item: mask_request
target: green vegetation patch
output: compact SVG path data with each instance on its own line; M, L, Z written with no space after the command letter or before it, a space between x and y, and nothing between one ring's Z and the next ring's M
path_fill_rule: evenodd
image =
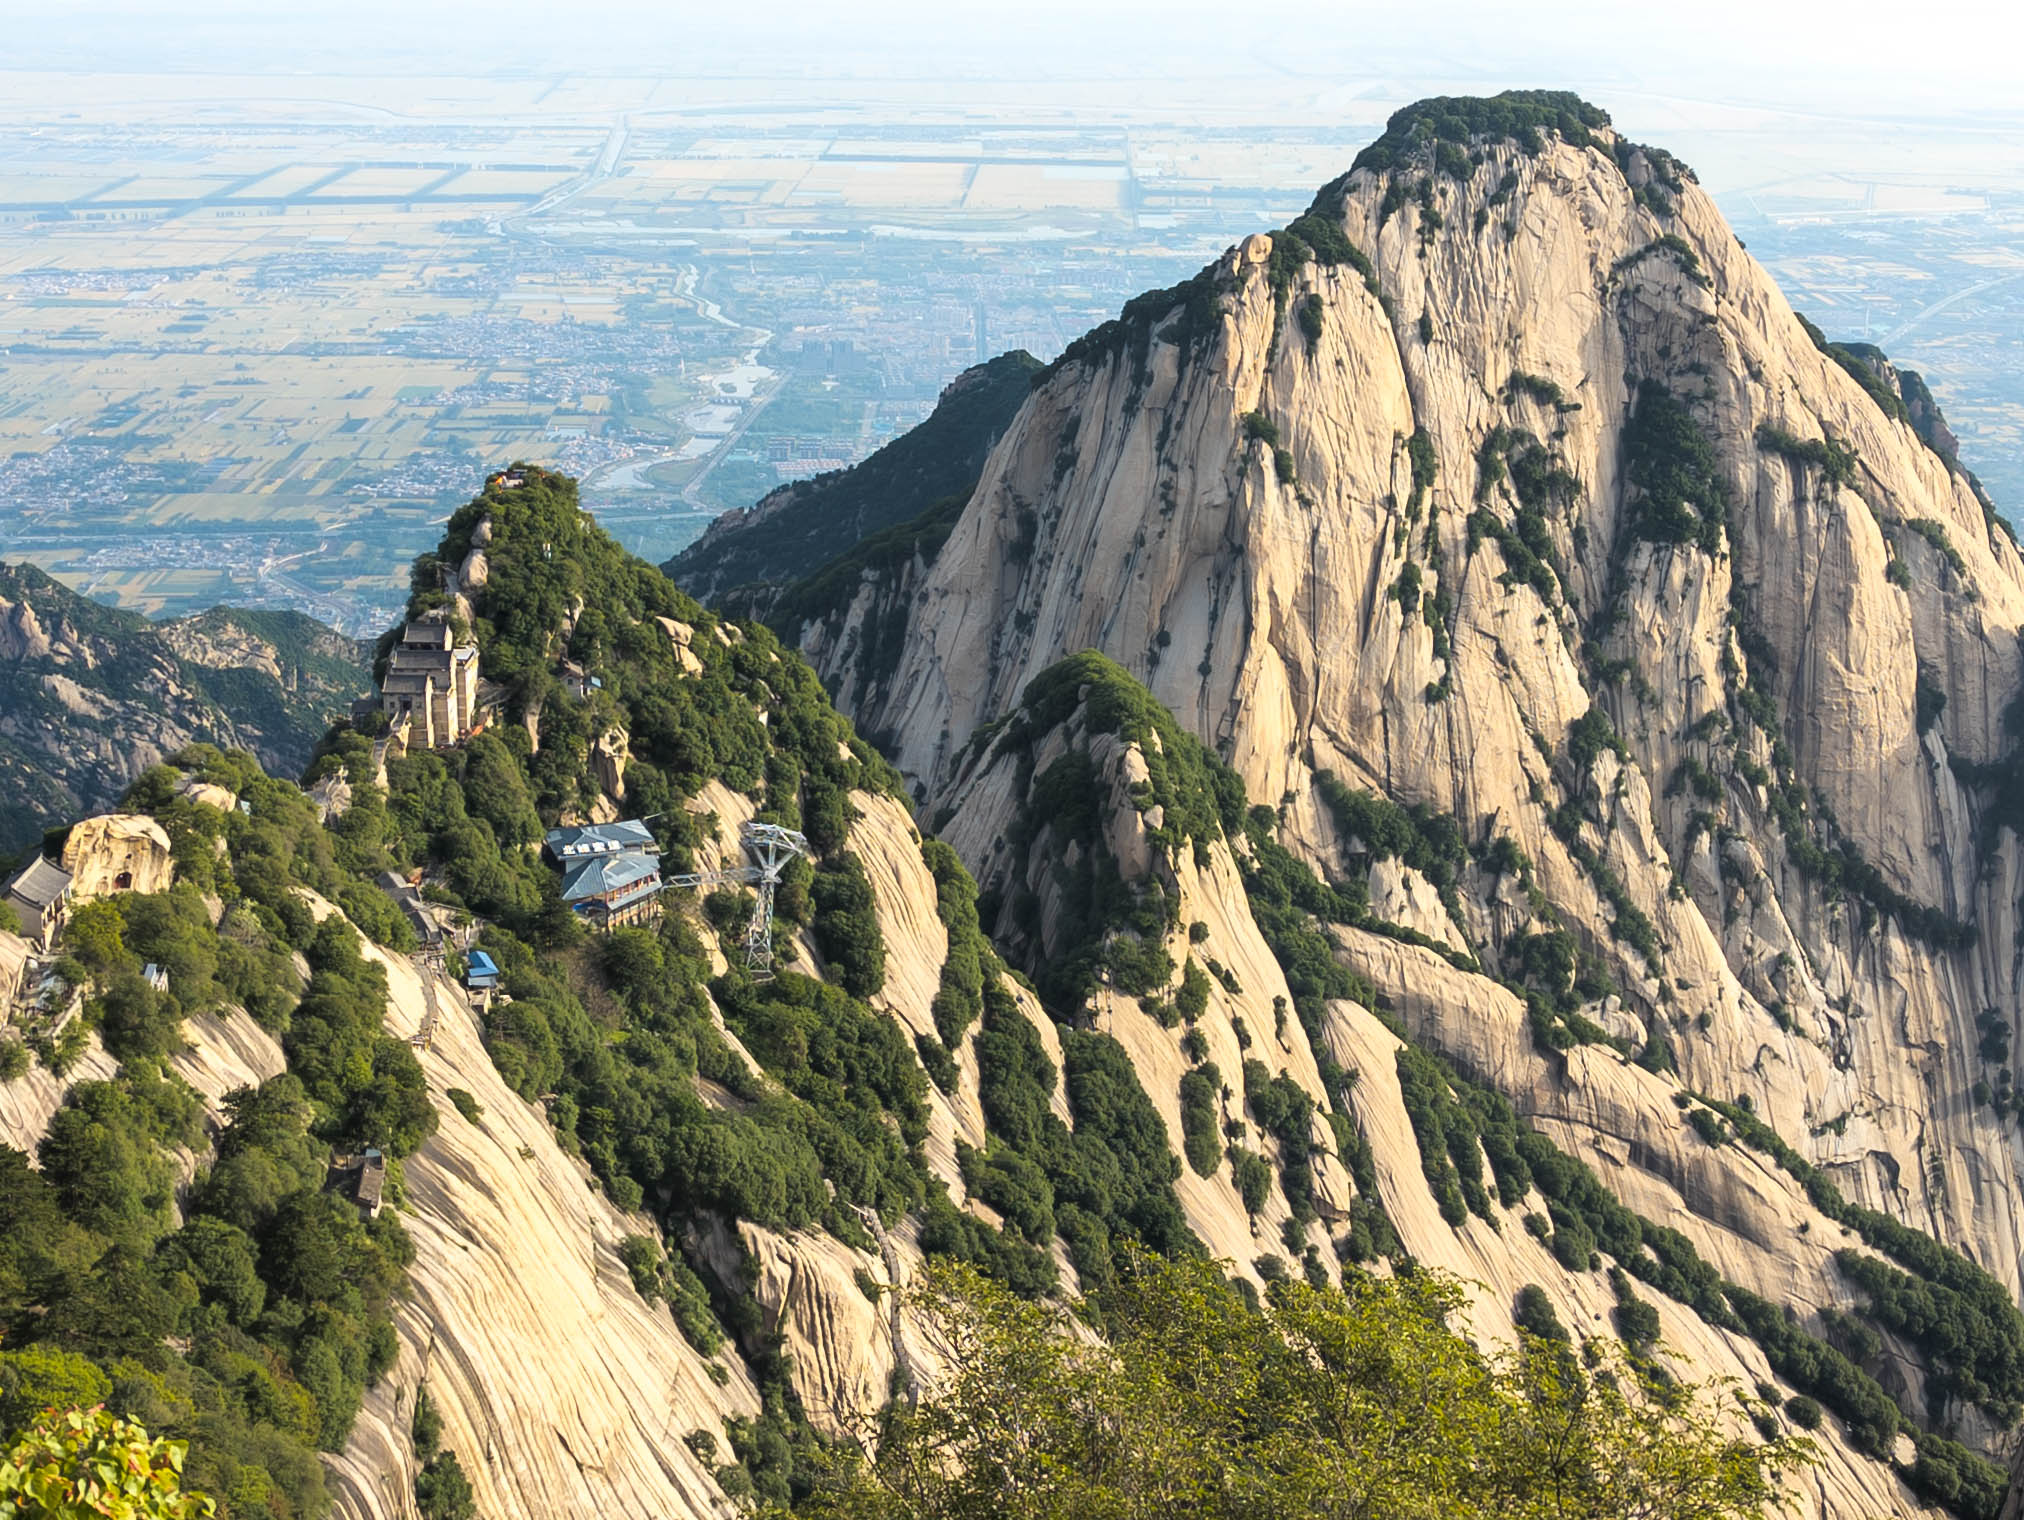
M1827 339L1823 331L1802 314L1795 313L1813 345L1852 378L1888 418L1911 425L1911 419L1904 400L1882 375L1880 366L1886 361L1881 350L1866 344L1851 345L1834 343Z
M1127 302L1116 319L1108 321L1072 341L1054 361L1035 373L1031 382L1036 389L1065 371L1095 367L1108 362L1127 360L1132 364L1134 389L1141 389L1150 380L1150 351L1155 338L1175 344L1185 360L1203 347L1219 328L1224 311L1222 300L1229 288L1218 264L1210 264L1188 280L1169 288L1145 293Z
M974 1040L980 1071L980 1098L989 1127L1000 1143L1033 1164L1028 1176L1044 1178L1056 1228L1085 1284L1109 1280L1120 1253L1134 1241L1166 1255L1198 1254L1200 1247L1187 1226L1171 1187L1179 1174L1166 1129L1121 1046L1108 1036L1062 1029L1063 1066L1059 1072L1010 994L995 980L986 985L983 1023ZM1058 1081L1063 1083L1075 1127L1065 1126L1050 1106ZM1027 1282L1037 1282L1042 1271L1037 1264L1027 1269Z
M1729 509L1728 489L1719 472L1719 457L1689 409L1661 384L1647 380L1640 385L1634 410L1624 435L1626 479L1637 494L1627 527L1632 537L1659 543L1693 544L1712 556L1722 548Z
M1491 97L1434 97L1406 106L1389 117L1385 131L1359 153L1350 170L1391 171L1430 156L1443 143L1459 148L1511 142L1530 156L1544 151L1546 133L1553 132L1579 147L1592 142L1591 130L1609 126L1609 114L1568 91L1510 90ZM1340 191L1332 184L1317 198L1317 210L1326 199L1340 200ZM1445 172L1455 173L1453 162L1440 164Z
M1477 452L1476 505L1467 520L1468 546L1472 553L1485 537L1496 541L1507 567L1500 579L1504 585L1529 584L1549 607L1560 601L1564 565L1549 526L1547 512L1566 508L1580 498L1580 482L1553 450L1522 430L1500 426L1492 429ZM1499 487L1508 485L1517 505L1512 522L1507 526L1486 504Z
M167 893L106 898L82 911L58 947L122 1063L112 1079L75 1084L46 1129L35 1170L19 1151L0 1149L0 1320L8 1346L0 1380L17 1404L4 1417L11 1430L26 1420L22 1404L108 1402L115 1412L191 1445L184 1477L229 1515L321 1515L329 1507L317 1451L342 1449L365 1391L390 1369L398 1347L390 1311L414 1252L392 1207L370 1219L333 1184L332 1153L377 1146L387 1159L386 1196L399 1200L400 1161L433 1131L437 1120L412 1050L383 1031L386 976L341 917L315 918L296 889L342 884L328 841L299 792L263 777L250 759L201 748L174 757L187 769L229 782L253 811L222 813L173 796L175 772L157 767L134 786L126 806L159 810L186 880ZM290 1070L224 1098L225 1126L206 1142L200 1097L159 1063L187 1016L243 1001L281 1039ZM173 1148L211 1153L171 1213L179 1175ZM169 969L166 993L134 976L141 956ZM215 928L198 891L223 903ZM298 951L310 967L306 982L292 968Z
M1693 246L1677 233L1667 233L1619 258L1610 270L1613 277L1630 271L1654 256L1663 256L1676 264L1692 283L1711 290L1713 283Z
M1221 1166L1225 1149L1218 1118L1221 1074L1212 1062L1183 1074L1180 1080L1179 1096L1185 1155L1190 1167L1201 1177L1213 1176Z
M1755 435L1757 446L1761 451L1778 454L1794 464L1819 470L1824 484L1835 487L1853 484L1860 461L1855 452L1830 436L1818 440L1801 438L1769 424L1761 424Z
M1262 1304L1214 1263L1143 1258L1069 1307L1024 1303L968 1273L936 1268L911 1305L942 1336L969 1349L966 1375L895 1410L875 1451L838 1462L833 1483L799 1513L839 1520L900 1520L900 1516L1198 1514L1629 1514L1660 1493L1652 1513L1736 1520L1770 1510L1788 1470L1805 1465L1807 1447L1732 1435L1711 1391L1666 1382L1599 1343L1578 1356L1561 1339L1526 1338L1511 1358L1488 1356L1457 1330L1466 1295L1432 1271L1349 1275L1341 1286L1291 1279L1279 1257L1262 1258L1275 1270ZM1003 1439L1005 1410L1021 1412L1021 1439Z

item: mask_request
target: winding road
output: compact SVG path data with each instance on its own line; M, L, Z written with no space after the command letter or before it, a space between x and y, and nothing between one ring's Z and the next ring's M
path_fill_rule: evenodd
M1888 353L1895 344L1930 317L1968 298L2024 278L2024 271L2018 271L1981 282L1951 294L1922 309L1883 337L1879 345Z

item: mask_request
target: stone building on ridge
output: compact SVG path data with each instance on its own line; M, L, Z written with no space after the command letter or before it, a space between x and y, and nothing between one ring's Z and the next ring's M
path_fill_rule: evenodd
M150 816L135 814L102 814L81 821L69 829L59 862L37 853L7 884L4 896L28 938L49 949L72 905L128 891L150 893L166 890L172 883L174 871L171 842L165 830Z
M399 643L392 648L381 690L381 707L396 730L406 724L408 748L435 748L455 744L470 736L476 727L479 660L475 643L457 643L451 624L441 614L430 614L406 624Z

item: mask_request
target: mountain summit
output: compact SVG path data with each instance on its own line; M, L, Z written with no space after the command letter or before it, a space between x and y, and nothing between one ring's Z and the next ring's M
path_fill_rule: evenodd
M1529 92L1409 106L1290 227L1249 237L1187 283L1139 298L1048 366L940 549L870 569L785 625L981 872L994 827L971 816L1002 727L1037 677L1068 655L1100 650L1270 807L1285 848L1357 903L1324 903L1336 960L1423 1041L1589 1164L1623 1202L1689 1237L1737 1285L1831 1339L1852 1310L1883 1339L1851 1350L1924 1431L1964 1433L1994 1451L2018 1404L1975 1373L1934 1373L1902 1308L1907 1253L1880 1276L1851 1256L1904 1225L1959 1246L2014 1298L2024 1237L2009 1031L2018 1023L2016 739L2024 560L1936 430L1917 427L1893 370L1830 343L1794 312L1677 158L1630 141L1575 97ZM1403 833L1370 812L1379 803L1422 821ZM1959 1503L1951 1477L1927 1475L1920 1491Z

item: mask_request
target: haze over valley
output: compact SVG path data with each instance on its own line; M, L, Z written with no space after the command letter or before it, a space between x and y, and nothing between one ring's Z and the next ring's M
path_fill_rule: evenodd
M246 71L289 55L254 39L103 78L65 71L61 53L25 48L0 108L0 555L29 559L93 597L159 617L229 603L306 611L355 636L383 627L406 588L406 565L485 468L524 458L578 474L592 509L628 546L657 561L777 484L856 462L925 416L942 386L968 365L1016 348L1046 361L1141 290L1183 279L1239 237L1290 220L1406 99L1484 87L1484 68L1402 75L1349 55L1340 71L1271 51L1157 80L1120 63L1072 77L933 78L905 52L809 91L693 56L658 75L531 65L432 74L423 55L351 57L316 82ZM1690 164L1791 300L1835 338L1875 341L1925 375L1999 506L2024 497L2024 158L2000 118L1961 119L1887 99L1785 108L1714 91L1682 94L1634 74L1592 94L1636 135L1665 138Z

